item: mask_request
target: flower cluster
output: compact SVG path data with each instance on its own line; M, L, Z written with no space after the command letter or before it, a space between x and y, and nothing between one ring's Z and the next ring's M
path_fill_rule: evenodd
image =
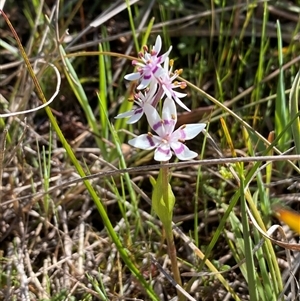
M181 107L188 111L190 111L186 105L180 100L187 95L173 89L179 88L184 89L187 83L176 81L176 78L181 74L182 70L175 70L173 73L173 61L168 58L172 48L171 46L165 54L159 55L162 45L161 37L158 36L154 46L150 52L146 46L143 47L144 52L139 53L140 61L133 61L132 63L136 68L137 72L125 75L125 80L136 81L140 82L137 87L138 92L134 97L134 101L135 105L132 110L118 115L116 118L129 118L127 122L131 124L136 122L145 114L151 128L157 135L151 133L143 134L133 139L129 140L129 144L135 147L146 150L151 150L155 149L154 158L157 161L167 161L171 158L173 153L181 160L189 160L195 158L198 154L190 150L184 143L187 140L192 139L197 135L205 128L205 124L193 124L183 125L175 130L177 119L177 112L175 102ZM164 99L161 117L156 109L158 103Z

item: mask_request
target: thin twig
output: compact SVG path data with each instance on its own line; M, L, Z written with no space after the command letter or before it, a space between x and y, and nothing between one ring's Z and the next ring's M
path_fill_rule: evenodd
M8 131L8 127L5 127L5 128L2 135L0 142L0 220L2 217L2 205L1 207L2 199L2 188L3 170L3 165L5 150L6 143L6 139Z
M117 176L126 173L149 173L149 171L153 171L158 170L162 167L177 168L181 168L201 166L218 165L229 164L233 164L241 162L245 163L264 162L268 161L272 162L283 161L293 161L300 160L300 155L278 155L276 156L264 156L242 157L236 157L222 158L212 159L198 160L186 162L167 163L142 166L126 168L125 169L111 170L97 173L80 178L69 181L66 182L48 189L48 192L40 192L26 196L20 197L13 200L8 200L2 204L5 205L10 203L17 199L19 201L28 198L29 196L34 199L35 198L39 198L58 189L63 189L61 188L68 187L80 183L85 180L95 180L99 179L113 176Z

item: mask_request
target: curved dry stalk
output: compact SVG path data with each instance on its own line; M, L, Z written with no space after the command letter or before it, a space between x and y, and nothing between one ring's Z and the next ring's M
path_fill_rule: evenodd
M2 114L0 114L0 118L3 118L15 116L23 114L26 114L38 111L39 110L50 105L58 94L60 89L61 83L61 77L59 72L55 65L54 65L51 63L46 62L42 60L38 61L45 64L46 64L52 67L54 70L56 74L57 80L56 88L55 91L50 99L42 105L32 109L21 111L13 112Z

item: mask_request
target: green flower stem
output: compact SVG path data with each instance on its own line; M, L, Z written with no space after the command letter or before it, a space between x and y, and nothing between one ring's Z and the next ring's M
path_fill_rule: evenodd
M163 225L166 235L167 244L169 257L171 261L171 266L174 280L176 281L178 285L182 286L182 283L178 266L177 255L172 228L172 220L173 210L170 210L169 215L169 219L168 217L167 221L163 222ZM163 167L161 168L162 176L163 199L167 208L171 208L169 206L169 188L168 190L169 182L169 168L167 167ZM179 300L183 300L185 299L181 292L177 291Z
M166 208L170 208L169 205L169 191L168 187L169 183L169 168L167 167L163 167L161 168L162 176L162 186L163 190L162 192L163 196L163 200L165 204ZM169 213L168 220L171 220L172 222L172 211L173 213L172 209ZM172 233L172 230L171 231Z
M171 227L168 229L165 228L167 244L169 257L171 261L171 266L173 274L173 277L177 284L181 286L182 286L182 283L178 266L177 255L174 239L173 233ZM183 295L178 290L178 294L179 300L182 300ZM171 234L170 232L169 230L171 230Z

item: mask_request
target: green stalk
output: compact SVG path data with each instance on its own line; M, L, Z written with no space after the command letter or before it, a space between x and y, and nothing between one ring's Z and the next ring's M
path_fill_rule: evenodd
M178 266L177 254L175 245L174 238L172 230L172 225L171 223L169 228L163 227L165 228L167 244L169 257L171 262L171 266L173 274L174 279L178 285L182 286L182 283L180 274ZM177 290L179 301L181 300L185 300L185 298L180 291Z
M163 167L161 168L162 176L162 184L163 192L162 190L163 195L163 199L167 208L169 208L169 195L168 191L169 179L169 168L167 167ZM172 213L170 216L170 220L172 220Z
M173 274L174 280L182 287L182 283L178 266L177 255L172 228L172 216L173 211L171 209L170 211L168 220L163 222L163 225L165 230L168 249L169 257L171 261L171 266ZM168 190L169 182L169 168L167 167L162 167L161 170L162 173L162 177L163 199L166 207L169 208L170 204L169 199L169 188ZM184 300L184 296L181 292L177 291L179 300Z
M243 233L245 249L245 254L247 274L247 282L249 290L250 300L251 301L258 301L258 294L256 286L255 275L255 269L252 251L251 236L249 226L248 217L246 209L246 203L244 191L245 188L244 183L243 169L241 167L240 169L240 191L241 209L242 219Z
M298 104L299 100L299 96L300 76L300 71L298 71L292 85L292 87L290 93L289 102L290 120L294 120L291 126L293 136L295 145L296 153L300 155L300 124ZM300 161L298 161L298 166L300 166Z

